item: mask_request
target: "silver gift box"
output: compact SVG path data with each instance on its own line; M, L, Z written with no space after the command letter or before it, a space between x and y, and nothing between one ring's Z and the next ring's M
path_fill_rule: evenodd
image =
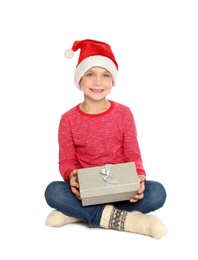
M103 166L80 169L78 170L78 174L79 188L83 206L98 204L108 203L112 202L128 200L134 196L137 192L140 186L136 169L134 162L126 162L128 163L112 164L108 164Z

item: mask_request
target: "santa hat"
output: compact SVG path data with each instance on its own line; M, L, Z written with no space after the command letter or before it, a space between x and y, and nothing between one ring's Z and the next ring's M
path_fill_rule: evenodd
M73 44L72 49L66 49L65 53L65 57L67 58L71 58L74 56L74 52L81 48L80 53L78 61L74 75L74 80L76 87L80 89L79 81L86 71L93 67L97 66L102 67L109 71L111 73L113 80L113 85L117 84L116 83L116 78L118 69L118 65L116 61L113 53L111 49L111 46L106 43L94 40L87 39L85 40L79 41L75 41Z

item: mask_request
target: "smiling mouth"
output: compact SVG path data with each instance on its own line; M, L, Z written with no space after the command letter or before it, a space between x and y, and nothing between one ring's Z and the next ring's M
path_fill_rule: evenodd
M103 89L89 89L92 91L96 93L100 93L103 92Z

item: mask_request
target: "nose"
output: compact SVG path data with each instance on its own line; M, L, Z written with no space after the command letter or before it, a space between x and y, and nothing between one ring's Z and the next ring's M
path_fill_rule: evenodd
M94 78L94 85L97 85L95 86L100 85L101 85L101 83L102 81L100 76L98 76Z

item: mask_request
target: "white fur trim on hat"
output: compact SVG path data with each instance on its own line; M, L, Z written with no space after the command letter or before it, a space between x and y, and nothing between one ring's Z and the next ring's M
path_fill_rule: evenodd
M98 55L94 55L96 56L91 56L87 58L84 59L77 67L74 74L74 80L76 87L80 89L80 85L79 84L80 80L82 77L86 72L88 70L93 67L97 67L96 66L104 68L110 72L112 76L113 80L113 84L114 86L116 85L117 69L113 61L110 59L106 57Z

